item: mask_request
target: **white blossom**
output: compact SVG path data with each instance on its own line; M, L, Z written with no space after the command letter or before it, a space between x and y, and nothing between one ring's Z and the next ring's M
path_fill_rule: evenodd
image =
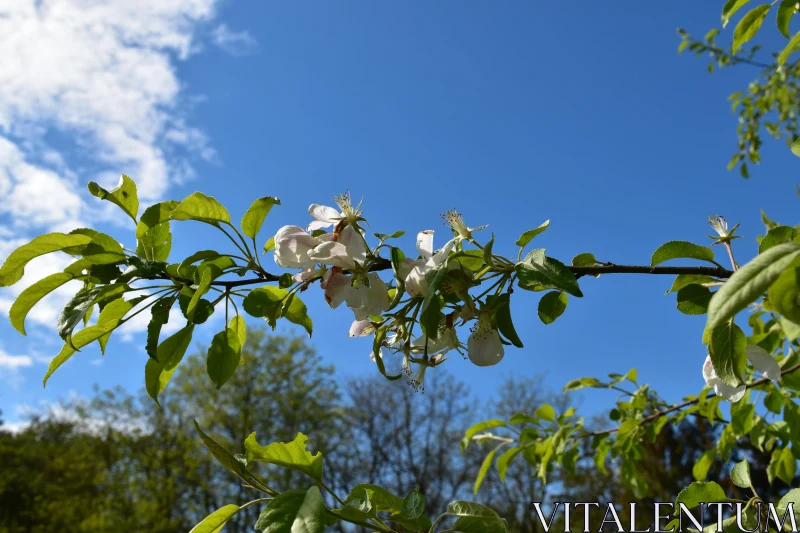
M468 339L468 357L476 366L490 366L498 363L504 357L504 347L502 343L498 332L492 325L491 316L485 312L480 312L477 323L473 328L472 332Z

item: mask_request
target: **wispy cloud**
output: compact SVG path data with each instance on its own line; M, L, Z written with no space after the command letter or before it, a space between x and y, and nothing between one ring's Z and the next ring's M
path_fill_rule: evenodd
M248 31L233 31L224 23L217 26L212 32L212 39L214 43L228 53L234 56L241 56L251 54L257 51L258 47L258 42Z
M19 370L25 367L29 367L33 365L33 360L30 356L24 355L11 355L0 349L0 382L3 382L13 390L17 390L23 382L24 378Z

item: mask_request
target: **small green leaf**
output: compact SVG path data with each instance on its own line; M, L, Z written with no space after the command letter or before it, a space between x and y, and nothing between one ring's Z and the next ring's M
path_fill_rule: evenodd
M187 307L186 314L187 318L191 321L193 319L195 311L200 300L209 290L211 286L213 273L210 269L205 269L201 275L200 281L189 302Z
M793 154L800 157L800 138L796 139L798 140L793 141L790 148ZM800 44L800 32L793 38L793 42L796 39L798 43L793 46ZM791 49L794 50L794 48ZM785 57L784 60L785 62Z
M88 187L90 193L100 199L109 201L115 204L131 217L135 224L138 213L139 204L136 183L127 176L123 174L116 188L109 191L101 187L93 181L89 182Z
M515 457L522 451L522 447L514 447L509 449L500 456L497 461L497 467L498 473L500 480L504 482L505 478L508 468Z
M707 275L691 274L679 274L674 281L672 287L664 294L668 295L672 292L676 292L685 287L693 284L700 285L717 281L717 280L712 277Z
M254 201L245 213L241 221L241 225L242 233L248 237L255 238L260 230L266 217L274 205L280 205L280 201L278 198L266 196L258 199Z
M144 300L148 296L144 295L130 300L126 300L122 298L118 298L105 305L98 316L97 324L115 329L119 323L128 312ZM107 343L110 338L112 331L110 331L99 338L98 341L101 349L101 353L105 352Z
M729 320L750 304L758 299L767 289L800 254L800 243L788 243L773 247L738 269L713 297L708 308L708 317L703 337L705 344L709 341L712 329Z
M461 442L461 447L462 451L466 450L472 438L479 433L496 427L503 427L507 425L504 421L497 419L493 419L481 422L480 422L468 428Z
M209 377L219 390L234 374L239 364L241 356L241 345L238 331L227 328L214 336L208 350L207 361L207 370Z
M255 525L255 529L267 533L322 533L325 527L325 506L318 487L312 486L307 491L299 490L290 490L274 497L263 511Z
M697 460L693 466L692 472L693 478L697 481L703 481L707 476L709 470L713 464L716 458L716 450L711 449L704 452Z
M126 284L111 284L87 289L82 289L70 300L67 303L60 313L57 324L57 330L61 339L65 339L83 319L88 310L94 305L104 300L121 294L130 289Z
M573 266L587 267L596 266L597 260L593 253L581 253L573 257L572 262Z
M263 253L266 253L275 249L275 242L274 237L270 237L265 244L263 249Z
M717 326L712 332L709 347L709 352L714 370L719 378L725 383L732 386L741 386L742 375L745 369L747 360L746 355L747 338L739 327L730 322Z
M245 441L246 454L248 462L265 462L297 470L318 481L322 480L323 466L323 458L320 452L312 456L306 446L308 437L301 433L296 436L295 440L289 443L272 443L266 446L259 445L253 432Z
M724 491L717 482L694 482L680 492L676 499L676 504L683 503L690 509L697 506L702 503L722 502L728 500Z
M495 511L490 508L480 504L458 500L449 504L447 512L451 515L459 517L453 526L453 531L458 531L464 533L506 533L507 529L504 522Z
M164 390L178 365L181 361L191 341L194 324L188 325L170 336L159 345L157 351L157 359L149 358L145 367L145 379L146 389L151 398L158 403L158 394Z
M125 262L126 258L122 247L119 242L112 237L103 233L97 232L93 237L90 243L85 246L82 256L92 265L116 264Z
M491 465L498 450L498 448L495 448L488 453L483 461L475 480L473 488L473 494L477 494L478 491Z
M425 501L424 495L416 488L408 493L404 499L401 510L401 515L408 520L414 520L424 513Z
M737 486L741 488L748 488L751 486L750 467L749 463L746 458L734 466L731 471L731 481Z
M708 308L709 303L713 295L709 289L701 285L691 284L680 289L677 294L677 307L680 312L689 315L701 315L706 313Z
M151 307L151 319L147 327L146 351L150 357L157 360L157 351L158 343L162 327L168 323L170 310L175 301L176 297L164 298L160 300Z
M793 36L778 56L777 60L778 66L783 66L786 62L791 54L797 51L800 46L800 32L799 32ZM800 156L800 139L793 141L791 147L791 151L796 155Z
M240 509L240 507L236 505L230 504L224 506L205 518L192 529L189 533L216 533L220 532L229 519L235 515Z
M799 261L794 261L778 278L770 287L768 291L769 304L778 312L786 318L796 324L800 324L800 268Z
M519 238L515 244L522 249L534 238L538 235L545 231L549 226L551 220L547 220L538 227L524 232Z
M794 227L786 226L778 226L769 229L769 230L759 244L759 254L763 253L770 248L780 244L783 244L791 242L796 239L797 233Z
M783 409L784 403L784 398L779 390L772 390L764 399L764 404L767 409L773 413L780 414Z
M538 305L538 315L540 319L544 324L548 325L554 322L557 318L561 316L567 307L568 301L568 296L565 292L559 291L553 291L545 294L541 299Z
M735 53L740 49L742 45L751 40L758 32L771 6L770 4L764 4L754 8L744 15L734 30L732 52Z
M552 288L562 290L577 297L583 296L575 277L569 269L560 262L552 258L546 257L544 249L535 249L530 252L522 262L518 263L515 267L520 287L527 290L535 290L539 287Z
M9 311L9 318L13 327L22 334L26 335L24 324L25 319L30 310L43 298L53 291L74 278L73 275L66 273L55 273L40 280L28 287L16 298Z
M714 262L714 252L710 248L683 241L670 241L660 246L653 254L651 260L651 266L655 266L672 259L685 258L702 260L710 262Z
M113 328L109 326L99 325L87 327L77 332L71 339L71 343L66 343L58 354L51 361L47 371L43 379L43 386L45 386L50 376L63 364L68 360L81 348L95 341L108 332Z
M547 404L543 404L534 412L540 419L548 421L555 421L556 414L554 409L551 405Z
M494 298L495 308L495 319L500 333L512 343L516 347L522 348L523 344L518 335L513 324L510 308L510 294L504 293Z
M171 213L171 220L193 220L205 222L217 226L221 223L230 224L230 216L227 210L214 198L199 192L195 192L180 202Z
M571 381L567 383L564 387L564 392L578 390L584 388L594 388L599 387L604 385L597 379L592 377L587 377L583 378L579 378Z
M35 258L52 252L79 247L84 247L92 240L90 236L79 234L50 233L37 237L28 243L14 250L5 260L0 270L0 287L8 287L19 281L24 276L24 269L28 262Z
M198 423L194 421L195 428L207 448L218 462L228 470L236 475L248 484L259 489L264 489L263 483L250 472L246 465L240 461L224 447L208 435L202 431Z
M782 0L778 8L776 23L779 30L787 39L790 38L789 28L790 22L797 10L797 0Z
M276 320L282 316L291 322L303 326L311 337L313 330L313 322L307 314L307 309L305 305L295 293L290 298L288 290L277 287L266 286L254 289L244 298L243 305L245 311L253 317L264 317L274 330Z
M723 29L727 25L730 19L739 9L751 0L727 0L723 8L722 13L721 20Z

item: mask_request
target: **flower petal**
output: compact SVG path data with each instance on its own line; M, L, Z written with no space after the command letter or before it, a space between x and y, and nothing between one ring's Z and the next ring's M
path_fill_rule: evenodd
M416 243L417 250L422 258L426 261L433 255L433 242L434 230L425 230L418 233Z
M746 387L744 384L734 387L725 383L717 377L713 384L716 394L733 403L738 402L744 395L746 391Z
M504 357L504 348L497 330L482 327L478 327L470 336L468 340L468 355L470 360L477 366L490 366L498 363Z
M769 379L775 382L779 382L781 377L781 370L774 358L765 350L759 346L751 344L746 347L746 356L757 370Z
M345 246L347 253L351 258L359 263L363 264L366 260L367 250L363 236L354 228L351 226L346 226L339 234L338 242Z
M325 284L324 288L325 292L325 298L331 308L336 308L342 304L347 298L348 294L351 289L350 280L350 276L343 274L339 271L329 270L324 278Z
M317 221L328 224L322 227L329 227L343 217L336 208L331 207L318 204L311 204L308 211L311 216Z
M349 332L349 337L356 337L367 336L373 333L376 329L374 325L371 321L365 320L355 320L351 325Z
M702 369L703 377L705 381L708 386L714 386L711 382L713 380L718 380L718 378L715 371L711 360L710 355L707 355Z
M426 275L429 270L426 266L420 266L418 265L412 269L406 278L405 283L405 289L408 294L413 297L423 297L427 291L428 287L426 279Z
M353 259L349 256L348 251L344 244L337 242L323 242L310 251L307 256L313 261L333 266L337 266L343 269L352 269L355 265Z

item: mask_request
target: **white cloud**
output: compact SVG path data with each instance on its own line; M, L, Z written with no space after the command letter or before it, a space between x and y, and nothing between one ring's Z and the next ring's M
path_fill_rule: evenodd
M192 178L196 160L216 161L217 156L204 132L191 124L188 113L198 97L188 94L176 71L177 62L201 50L197 35L205 35L218 45L253 45L255 41L245 32L231 32L218 26L209 38L208 33L219 0L138 0L132 3L114 0L0 0L0 199L0 260L36 235L51 231L67 231L99 221L114 222L125 219L114 206L87 196L85 183L92 178L109 187L115 185L122 172L136 179L140 199L146 202L160 200L170 186ZM53 254L31 261L22 280L9 289L0 289L0 314L7 314L17 294L36 280L63 269L71 260L63 254ZM71 282L41 301L28 315L27 325L42 324L52 328L63 305L76 290L75 282ZM122 335L127 339L146 328L147 311L126 325Z
M225 51L234 56L240 56L254 53L258 47L258 42L248 31L233 31L224 23L217 26L212 32L212 38L214 43Z
M0 368L9 369L14 369L31 366L33 365L33 360L30 356L24 355L12 355L8 354L2 350L0 350Z

